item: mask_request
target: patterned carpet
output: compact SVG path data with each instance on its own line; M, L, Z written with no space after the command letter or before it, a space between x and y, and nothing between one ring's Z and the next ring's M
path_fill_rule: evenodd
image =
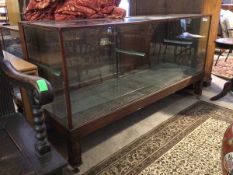
M217 76L225 79L229 79L233 78L233 55L231 54L225 63L225 59L227 55L225 53L224 56L221 56L216 66L215 65L215 61L212 68L212 73Z
M185 175L189 174L196 175L221 175L221 167L220 152L223 135L228 125L233 122L233 111L228 109L201 101L200 101L181 112L169 120L163 123L125 147L121 150L102 162L85 173L85 175L138 175L136 174L145 175Z

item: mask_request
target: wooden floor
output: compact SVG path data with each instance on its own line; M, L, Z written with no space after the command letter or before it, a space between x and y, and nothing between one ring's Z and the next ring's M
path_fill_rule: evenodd
M71 96L72 110L74 126L78 127L86 123L96 119L113 111L131 102L138 100L175 83L181 80L197 73L195 69L185 66L169 63L162 63L151 68L129 73L114 79L108 80L100 84L90 86L82 88L76 91L71 92ZM65 103L63 95L62 97L57 97L53 105L47 107L47 110L53 113L59 117L58 120L62 121L62 124L66 125Z

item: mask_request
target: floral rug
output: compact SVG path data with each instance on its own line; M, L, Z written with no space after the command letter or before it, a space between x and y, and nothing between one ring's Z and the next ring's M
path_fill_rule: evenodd
M214 62L212 69L212 74L216 75L217 76L225 79L229 79L233 78L233 55L231 54L228 58L226 62L225 63L226 54L223 55L225 56L221 56L216 66L215 65L216 59Z
M196 175L222 175L220 155L222 138L225 131L229 124L233 122L233 111L228 109L205 102L199 101L170 119L139 138L99 164L94 167L84 174L87 175L148 175L185 175L189 174Z

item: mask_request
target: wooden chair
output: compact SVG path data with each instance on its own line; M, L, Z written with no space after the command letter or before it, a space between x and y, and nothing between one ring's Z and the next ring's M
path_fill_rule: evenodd
M53 101L53 93L51 85L46 80L39 77L31 76L20 73L11 65L9 61L4 60L0 60L0 174L11 175L48 174L62 174L63 167L67 165L67 161L50 145L47 139L47 133L43 113L42 106ZM15 106L13 100L12 90L14 85L16 85L27 90L32 98L31 102L34 118L34 130L26 121L23 115L15 110Z

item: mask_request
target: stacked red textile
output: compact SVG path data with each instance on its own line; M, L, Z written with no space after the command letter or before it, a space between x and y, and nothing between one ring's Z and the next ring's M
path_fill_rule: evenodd
M58 20L64 20L82 18L101 18L105 17L118 18L124 18L126 13L125 10L118 7L120 0L30 0L30 1L26 10L25 15L25 19L30 21L37 20L42 20L46 19L53 20L53 19Z
M59 4L62 1L58 0L30 0L29 4L28 5L24 15L26 20L32 21L37 20L54 20L54 12L57 8Z

